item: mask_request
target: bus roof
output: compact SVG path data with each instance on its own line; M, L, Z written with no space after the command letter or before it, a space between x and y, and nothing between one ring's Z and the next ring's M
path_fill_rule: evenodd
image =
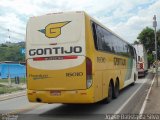
M41 16L42 17L43 16L55 14L64 14L71 13L69 14L74 13L84 13L85 16L87 16L93 21L99 25L113 34L119 38L123 41L130 45L131 47L132 45L130 43L122 38L114 32L112 31L107 27L94 18L89 15L89 14L84 11L69 11L65 12L55 12L42 15L38 16L34 16L30 18L36 17L40 17Z

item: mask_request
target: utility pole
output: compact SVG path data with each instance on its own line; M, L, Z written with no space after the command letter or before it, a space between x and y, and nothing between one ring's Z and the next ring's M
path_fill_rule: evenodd
M157 57L157 42L156 29L157 26L156 15L154 15L153 20L153 24L155 36L155 56L156 68L155 66L156 70L156 76L157 86L158 88L158 70Z
M11 82L10 73L10 68L9 63L7 63L8 65L8 85L11 86ZM10 41L10 30L8 28L8 37Z

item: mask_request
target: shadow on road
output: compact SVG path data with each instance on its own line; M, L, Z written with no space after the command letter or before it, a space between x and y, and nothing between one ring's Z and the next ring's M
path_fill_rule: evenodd
M107 107L107 104L103 104L98 103L94 104L69 104L65 104L56 108L46 112L38 116L41 116L39 117L50 118L54 118L58 119L56 118L63 119L82 119L89 120L87 119L91 120L102 119L104 120L105 116L104 114L97 114L96 111L99 111L103 107Z
M44 113L39 115L40 117L47 118L61 118L65 119L67 118L70 119L68 118L78 119L76 118L83 119L102 119L104 120L106 115L107 114L102 114L105 113L106 113L104 108L110 108L108 109L112 108L112 105L113 107L115 102L116 104L119 99L117 98L118 99L113 99L111 103L107 104L104 104L100 102L92 104L64 104L48 111L44 112ZM125 87L122 91L121 89L119 97L123 97L123 96L126 92L127 91L133 88L131 87L133 86L129 86ZM135 87L137 87L141 84L143 83L135 83ZM102 112L104 113L100 113L99 111L104 111ZM113 114L112 112L111 114Z
M41 114L37 114L31 115L32 114L20 115L21 120L23 117L23 120L27 119L28 120L28 119L41 120L65 120L63 119L71 120L76 120L74 119L82 120L80 119L87 120L104 120L106 115L104 114L96 114L96 111L100 111L98 110L102 108L103 107L105 107L109 104L102 104L96 103L98 104L64 104L62 105L45 112Z

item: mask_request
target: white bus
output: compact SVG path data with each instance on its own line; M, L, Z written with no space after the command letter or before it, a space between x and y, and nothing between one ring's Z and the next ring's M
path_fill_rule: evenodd
M138 75L139 77L144 76L145 76L148 70L148 64L147 53L145 47L144 48L143 44L135 44L134 46L136 50L137 56L137 63Z

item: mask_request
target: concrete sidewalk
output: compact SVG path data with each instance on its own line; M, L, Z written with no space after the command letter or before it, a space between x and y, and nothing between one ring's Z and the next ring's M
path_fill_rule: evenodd
M144 112L144 114L160 114L160 75L158 78L158 86L157 88L157 83L156 79L155 79L150 92L149 96L147 100L147 102Z
M11 93L4 94L0 95L0 101L2 101L15 98L18 97L25 96L26 94L26 90L21 90L23 91L19 91Z

